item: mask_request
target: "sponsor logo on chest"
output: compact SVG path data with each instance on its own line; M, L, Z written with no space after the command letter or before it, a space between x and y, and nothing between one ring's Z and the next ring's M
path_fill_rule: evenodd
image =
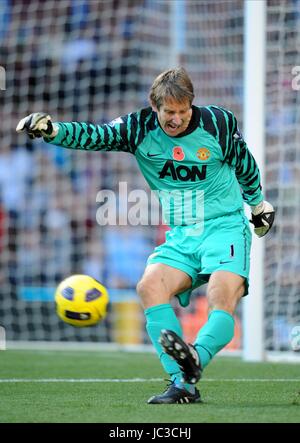
M190 167L182 164L182 165L175 166L173 160L167 160L164 165L161 171L159 171L159 178L162 179L169 176L174 180L185 181L192 181L194 182L198 180L204 180L206 177L206 170L207 166L205 165L200 166L194 165Z
M206 178L207 166L205 165L198 166L197 164L189 166L183 164L179 165L175 165L173 161L179 162L184 160L186 156L183 148L179 146L175 146L172 151L172 156L173 160L167 160L164 165L161 171L159 171L159 178L162 179L166 177L170 177L174 180L185 181L192 181L192 182L204 180ZM195 154L198 160L203 161L208 160L210 156L210 152L208 148L203 147L198 149Z

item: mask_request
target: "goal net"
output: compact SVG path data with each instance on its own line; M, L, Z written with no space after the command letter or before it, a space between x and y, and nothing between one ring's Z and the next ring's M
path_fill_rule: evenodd
M149 225L145 222L135 226L117 223L113 226L99 225L97 194L100 190L111 190L117 195L118 217L126 217L130 204L130 191L143 190L149 197L149 190L135 163L133 156L121 153L92 153L55 148L39 140L33 142L14 132L19 119L32 112L46 111L56 120L106 122L147 105L148 90L155 76L175 63L184 65L194 81L196 96L195 103L200 105L215 104L231 109L243 127L243 62L244 4L239 0L198 1L188 0L184 2L149 0L56 0L8 1L2 0L0 6L1 65L5 68L5 90L0 90L1 141L0 172L0 325L4 327L8 340L87 341L138 344L149 343L144 326L144 318L135 291L135 284L141 276L148 256L156 245L163 241L165 228L162 224ZM292 67L297 64L297 48L300 38L299 5L292 0L279 1L269 0L267 9L266 136L266 196L277 208L277 217L273 233L266 238L264 314L266 350L287 350L290 346L288 335L292 327L300 323L299 265L300 237L298 224L300 201L299 100L300 92L292 89ZM53 296L55 288L62 279L77 272L94 276L108 287L112 300L107 318L96 327L76 329L61 322L55 314ZM195 294L189 309L176 308L182 321L185 337L191 340L205 319L207 307L203 288ZM238 311L235 338L229 347L239 349L241 345L242 319Z
M298 2L291 1L269 0L267 11L266 100L266 129L265 178L266 198L273 203L277 210L276 221L272 235L266 236L264 277L265 283L264 306L265 349L279 351L287 351L291 349L291 341L290 336L293 328L300 326L300 233L299 225L300 209L300 107L300 92L299 79L296 83L295 70L300 73L299 60L300 28L300 11Z

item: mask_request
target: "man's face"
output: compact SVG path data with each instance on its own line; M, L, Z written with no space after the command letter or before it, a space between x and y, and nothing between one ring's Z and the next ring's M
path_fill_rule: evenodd
M153 110L157 113L158 120L163 130L170 136L176 136L185 131L189 124L192 114L192 110L190 102L188 99L182 102L178 102L171 98L165 100L159 109L152 105Z

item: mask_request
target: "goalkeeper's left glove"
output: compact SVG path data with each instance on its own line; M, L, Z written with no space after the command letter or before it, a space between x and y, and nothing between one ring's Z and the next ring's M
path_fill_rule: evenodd
M254 226L254 230L255 234L259 237L264 237L271 228L273 224L275 217L275 211L273 207L268 201L263 201L256 206L251 206L252 217L250 221Z

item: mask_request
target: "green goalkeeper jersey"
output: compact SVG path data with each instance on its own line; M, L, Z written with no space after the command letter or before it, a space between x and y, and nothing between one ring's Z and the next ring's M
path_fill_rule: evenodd
M217 106L196 107L192 106L192 116L187 129L176 137L169 136L161 128L155 112L149 107L116 119L107 124L97 125L78 122L58 122L59 132L55 138L45 141L68 148L92 151L123 151L135 155L140 169L151 189L157 192L162 205L165 222L171 226L178 225L187 225L233 213L243 210L243 201L250 205L256 205L264 199L261 190L259 170L255 160L238 130L236 119L232 112Z

